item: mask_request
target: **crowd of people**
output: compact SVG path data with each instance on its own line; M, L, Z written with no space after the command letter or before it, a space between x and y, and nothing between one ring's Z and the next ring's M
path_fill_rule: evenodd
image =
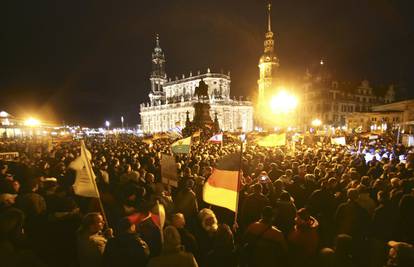
M10 160L0 160L0 266L152 266L230 266L340 266L346 267L373 266L414 266L414 155L412 149L396 143L395 139L384 135L373 141L356 135L347 137L348 142L355 145L342 146L332 145L328 142L297 142L294 149L290 146L270 148L257 146L254 142L248 142L243 150L237 219L232 211L206 203L203 199L203 186L213 171L218 160L227 154L237 152L240 148L239 141L230 139L221 144L194 141L191 153L175 155L178 181L178 187L173 187L163 184L160 162L163 154L171 154L170 141L163 139L146 142L135 136L110 136L102 138L86 138L85 143L92 156L91 161L104 210L101 210L98 199L75 195L73 188L77 173L70 165L81 154L79 141L57 143L52 148L49 143L36 140L5 140L0 143L0 152L19 152L18 156ZM159 203L165 208L165 224L160 222Z

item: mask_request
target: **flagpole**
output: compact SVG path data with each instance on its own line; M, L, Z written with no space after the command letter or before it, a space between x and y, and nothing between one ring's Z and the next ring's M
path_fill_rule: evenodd
M92 183L97 194L98 198L99 205L106 225L108 226L108 221L106 215L100 195L95 179L93 176L93 172L92 167L88 158L87 157L85 145L84 140L81 140L81 153L83 153L84 154L87 161L86 167L88 168L89 173L91 177Z
M239 189L241 179L242 171L241 169L242 165L243 144L243 140L240 139L241 144L240 147L240 153L239 168L238 173L237 188L237 192L236 205L234 222L234 226L237 226L238 215L239 199L240 194Z

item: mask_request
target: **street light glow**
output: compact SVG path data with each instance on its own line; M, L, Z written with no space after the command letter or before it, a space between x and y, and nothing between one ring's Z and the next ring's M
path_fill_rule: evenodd
M285 91L281 91L276 95L272 96L270 103L270 106L273 113L288 113L292 111L296 108L298 104L298 100L295 96L290 94Z
M31 118L26 119L24 123L24 125L31 127L39 126L40 125L40 121L37 119L31 117Z
M315 119L311 122L312 126L317 127L321 126L322 125L322 121L319 119Z
M107 127L111 126L110 125L110 122L109 121L105 121L106 128Z

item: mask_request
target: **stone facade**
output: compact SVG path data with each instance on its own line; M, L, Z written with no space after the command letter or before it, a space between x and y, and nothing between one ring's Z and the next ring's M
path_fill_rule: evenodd
M165 70L165 57L159 44L159 39L157 35L156 46L152 55L153 70L150 78L151 86L151 91L149 95L150 102L140 104L141 129L145 133L165 132L175 127L184 127L185 125L187 110L192 121L194 114L194 109L193 104L197 102L197 97L193 94L201 79L208 85L209 103L211 107L210 112L211 119L217 113L220 129L224 131L235 131L241 128L244 132L253 130L253 110L252 103L246 99L231 99L230 94L230 85L231 83L230 74L216 73L212 73L209 68L205 74L199 72L194 76L191 72L188 77L183 76L179 80L177 76L174 80L168 79Z

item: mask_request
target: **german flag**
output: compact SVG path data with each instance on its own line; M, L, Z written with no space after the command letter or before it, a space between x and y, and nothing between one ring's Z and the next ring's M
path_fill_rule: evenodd
M220 160L218 162L212 173L204 185L203 192L203 197L204 201L210 204L226 208L235 212L237 207L238 191L238 184L240 165L240 152L236 153L233 153L225 156Z

